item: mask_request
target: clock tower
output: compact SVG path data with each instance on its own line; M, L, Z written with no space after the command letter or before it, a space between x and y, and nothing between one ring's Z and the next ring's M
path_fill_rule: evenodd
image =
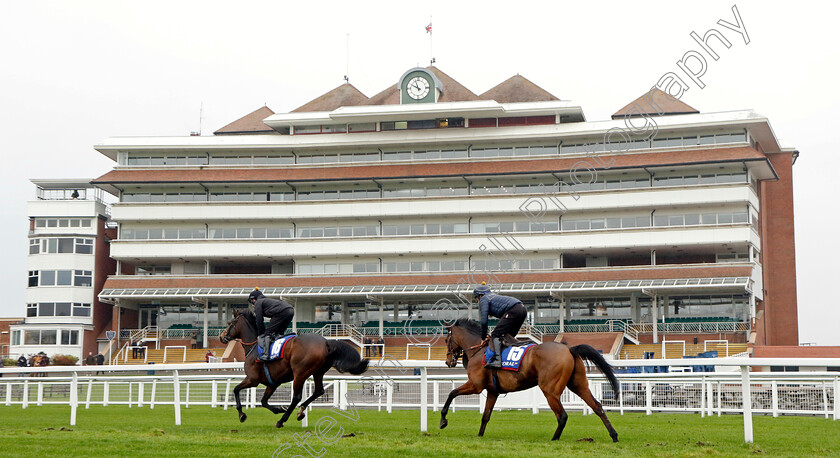
M436 102L443 91L443 87L440 81L435 74L425 68L417 67L409 70L403 74L399 81L398 86L400 93L401 104L422 103L432 103Z

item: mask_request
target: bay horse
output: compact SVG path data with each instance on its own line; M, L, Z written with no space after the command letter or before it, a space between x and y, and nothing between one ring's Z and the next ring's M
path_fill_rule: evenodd
M478 436L482 437L499 394L527 389L537 386L541 389L556 417L558 426L551 440L558 440L569 417L561 403L561 395L566 387L579 396L601 419L614 443L618 441L618 435L608 419L602 407L589 390L583 359L587 359L596 365L609 380L616 396L620 393L620 387L611 367L595 349L587 344L570 347L564 344L553 342L544 343L529 349L522 358L519 371L486 369L482 360L486 345L482 345L481 326L476 321L461 317L448 327L446 365L454 368L462 357L468 376L468 382L451 391L441 412L440 429L445 428L448 424L446 417L450 405L454 398L461 395L478 394L487 389L487 396Z
M256 347L257 342L256 317L252 311L246 310L235 314L219 338L224 343L239 339L246 353L244 367L246 378L233 389L240 422L244 422L247 418L240 401L240 390L262 384L266 386L261 405L275 414L284 413L283 417L274 425L278 428L282 427L301 400L303 387L307 379L312 375L315 383L313 394L301 404L296 420L301 421L305 416L306 407L325 392L323 384L323 376L332 367L339 371L359 375L365 372L370 360L361 358L360 354L348 344L337 340L328 340L317 334L307 334L299 335L286 344L283 358L267 362L258 361ZM288 409L269 405L268 400L280 385L293 380L293 396Z

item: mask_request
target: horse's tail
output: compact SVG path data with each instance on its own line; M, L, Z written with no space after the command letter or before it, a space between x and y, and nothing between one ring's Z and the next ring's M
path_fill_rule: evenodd
M581 344L570 348L571 353L576 356L594 363L609 380L617 397L620 392L620 385L610 365L596 349L589 345Z
M354 375L360 375L366 371L369 363L369 359L362 359L358 351L345 342L334 340L328 340L327 343L330 357L332 357L332 367L343 373L348 372Z

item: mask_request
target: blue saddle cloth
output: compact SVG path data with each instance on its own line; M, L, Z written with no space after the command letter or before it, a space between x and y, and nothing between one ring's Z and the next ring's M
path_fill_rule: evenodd
M527 344L529 345L510 347L502 350L502 357L501 368L506 370L517 371L519 370L520 364L529 349L537 344Z
M271 360L280 359L284 357L286 345L293 340L296 336L295 334L290 334L282 337L276 340L271 344L269 356ZM265 351L262 347L258 345L258 353L261 357Z

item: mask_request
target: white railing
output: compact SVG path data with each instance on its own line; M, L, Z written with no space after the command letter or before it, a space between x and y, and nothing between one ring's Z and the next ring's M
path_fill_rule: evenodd
M364 335L354 327L356 326L339 324L328 324L321 328L319 332L322 336L329 338L339 339L343 338L348 339L361 348L363 345Z
M120 349L113 357L114 358L109 359L111 365L112 364L119 364L120 356L122 355L124 359L126 359L128 350L127 349L130 345L131 342L127 341L126 341Z
M840 389L840 374L833 372L810 373L748 372L751 366L840 366L840 358L818 358L807 360L788 358L709 358L703 360L703 365L740 368L740 372L636 374L618 374L623 393L617 397L603 376L597 373L589 373L590 389L608 411L669 412L688 412L708 416L729 413L744 413L744 437L746 442L753 442L752 414L821 416L840 420L840 403L836 400ZM233 405L231 390L242 377L242 363L211 363L207 364L164 364L143 368L121 366L10 368L0 369L0 404L22 406L57 404L70 406L70 424L75 426L77 407L95 405L124 405L153 408L157 405L174 405L176 425L181 423L181 407L203 405L227 409ZM375 371L365 376L327 376L328 390L313 406L346 409L350 406L376 408L390 412L394 408L421 409L421 431L426 431L428 407L435 411L441 407L447 393L467 380L463 369L450 369L451 374L428 376L427 367L443 368L442 361L407 361L379 360L370 365L399 370L401 374L389 377L385 371ZM549 407L537 387L526 391L506 394L496 405L501 409L531 409L534 414ZM680 359L621 361L621 367L682 366L687 362ZM465 396L455 399L454 408L482 409L483 397ZM589 411L580 400L566 390L561 400L567 409ZM262 388L245 390L245 407L257 407ZM289 383L279 389L274 402L287 402L290 398ZM419 367L421 376L401 375ZM44 371L49 377L22 377ZM110 374L103 376L91 375L95 370ZM312 389L311 381L306 387L309 394Z
M520 331L516 337L522 336L528 338L534 342L539 344L543 343L543 338L544 334L536 327L530 324L526 324L522 326Z

